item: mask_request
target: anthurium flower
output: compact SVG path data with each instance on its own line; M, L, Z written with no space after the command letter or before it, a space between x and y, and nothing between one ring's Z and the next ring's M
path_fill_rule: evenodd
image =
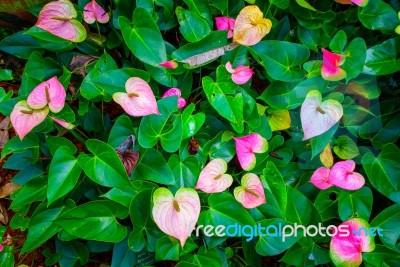
M217 30L228 30L228 34L227 38L232 38L233 34L233 31L235 23L235 19L227 17L221 16L219 17L215 17L216 26Z
M330 244L330 255L331 259L335 266L340 266L357 267L361 265L362 261L362 252L372 252L375 248L375 244L373 236L366 233L370 228L369 224L364 220L360 218L354 218L349 220L342 223L342 224L338 227L342 229L346 227L350 234L347 236L340 236L340 233L336 233L332 238Z
M140 78L136 77L132 77L127 80L125 85L126 93L118 92L113 95L113 100L117 103L121 105L125 112L132 116L144 116L152 114L159 114L156 100L151 88L147 82Z
M254 168L256 163L256 158L254 153L265 153L268 149L268 144L267 140L258 134L254 133L249 135L237 138L234 138L236 146L236 153L240 164L243 169L248 171Z
M62 120L54 117L50 117L52 120L61 126L69 130L71 130L76 126L72 124Z
M39 110L34 110L30 108L25 100L17 102L10 115L10 119L15 131L21 140L23 139L25 135L29 133L32 129L41 123L47 116L49 111L48 107L44 107L43 109Z
M369 1L370 0L334 0L337 2L341 4L354 4L358 6L363 7L367 5Z
M65 102L66 92L62 84L58 80L56 75L48 80L41 83L30 93L27 100L27 104L33 109L41 109L48 105L50 110L55 113L59 112L63 109Z
M77 13L72 3L68 0L57 0L59 1L54 1L47 4L43 7L39 14L38 19L36 26L53 34L61 38L75 42L81 42L85 40L87 35L85 29L81 23L75 19L77 17Z
M329 179L330 175L330 169L325 167L320 167L314 172L310 179L310 181L312 184L318 188L323 190L329 188L333 186Z
M241 186L234 188L234 195L237 201L238 201L246 208L254 208L266 203L266 200L263 186L258 176L252 173L247 173L242 177L241 182Z
M270 32L272 26L272 22L268 19L263 18L263 14L260 10L257 5L250 5L243 8L240 12L236 19L233 31L233 42L248 46L254 45L261 41L264 36Z
M232 74L232 81L239 85L243 84L249 81L253 74L253 71L249 67L242 65L239 66L233 69L231 63L229 62L227 62L225 66L227 71Z
M349 190L356 190L362 187L365 183L365 179L360 173L354 172L355 166L355 162L352 160L348 160L335 163L331 169L329 179L330 183L344 189Z
M89 24L91 24L97 21L100 23L107 23L109 20L109 16L107 12L94 0L91 0L84 8L84 21Z
M165 233L178 239L182 247L183 247L187 239L191 234L197 222L200 212L200 208L201 208L199 196L195 190L190 188L179 188L174 196L168 188L158 188L153 195L153 199L154 205L152 211L153 218L158 227Z
M324 79L330 81L338 81L344 79L347 75L345 71L339 67L343 64L345 60L345 56L338 54L333 53L325 49L322 49L323 57L323 61L321 70L321 74Z
M201 172L195 188L207 193L214 193L221 192L225 190L231 186L233 179L231 175L225 173L227 170L227 165L226 161L220 158L218 158L209 162Z
M178 63L174 61L165 61L159 64L159 66L160 66L171 69L176 69L178 67Z
M181 97L181 93L180 89L176 88L171 88L165 92L162 97L163 98L171 96L178 96L178 108L182 108L186 106L186 101L185 99Z
M302 105L300 114L302 126L304 132L304 136L303 140L306 140L324 133L332 127L339 121L343 114L343 110L342 106L338 101L334 100L327 100L322 103L322 97L320 92L316 90L311 90L307 95Z

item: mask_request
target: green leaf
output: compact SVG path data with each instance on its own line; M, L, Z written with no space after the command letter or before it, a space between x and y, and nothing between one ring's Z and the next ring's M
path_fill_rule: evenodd
M396 265L397 264L400 260L400 253L385 246L377 244L374 250L374 251L367 253L363 253L363 261L366 265L367 266L392 266L394 267L395 265L390 265L389 262L394 261Z
M331 21L335 18L335 14L336 13L331 10L324 12L309 8L300 8L298 7L300 6L292 1L290 3L290 11L292 15L296 18L298 23L302 26L306 28L312 29L316 29L320 28L324 25ZM307 2L302 0L302 3L304 4Z
M173 153L179 149L182 139L182 119L180 114L177 114L177 97L166 97L157 102L160 114L153 114L146 116L142 119L139 127L138 140L140 145L145 148L151 148L160 140L161 145L166 152Z
M363 70L366 58L366 54L367 48L364 40L360 38L355 38L350 42L345 51L346 58L344 64L340 67L345 70L347 74L346 79L347 82L352 79L357 77Z
M149 239L154 231L158 229L155 223L151 217L152 203L152 196L153 192L157 186L151 183L151 186L147 186L143 188L141 188L133 198L131 204L129 208L130 214L130 218L134 227L132 232L129 237L128 244L133 251L138 252L142 250L145 244L145 235Z
M339 156L339 158L344 159L351 159L355 157L360 154L358 148L356 144L350 137L343 135L336 139L336 144L333 148L335 154Z
M254 225L255 223L253 219L248 212L231 194L225 193L216 193L210 195L208 199L208 203L209 207L201 212L198 223L198 225L222 225L226 226L233 225L237 224L242 226L245 225Z
M75 145L68 139L64 137L54 136L49 136L46 138L46 142L50 151L51 154L54 155L56 151L59 147L63 147L67 149L73 154L77 153L77 149Z
M312 159L320 153L326 146L329 143L336 132L338 128L338 123L335 124L335 125L326 132L318 136L311 138L311 143L312 155L311 159Z
M373 2L369 2L365 7L358 9L358 17L361 22L366 28L374 30L393 31L399 23L399 18L398 18L395 10L388 4L381 0L374 0Z
M170 237L164 236L157 240L155 252L156 252L156 259L157 261L166 260L172 260L176 261L179 259L180 251L180 244L176 240L172 240Z
M291 82L301 80L305 76L305 72L301 69L300 65L307 61L310 55L309 50L305 46L298 44L282 41L271 40L269 41L263 41L252 47L250 51L254 51L262 60L264 65L265 70L273 79L286 82Z
M318 11L313 7L307 2L308 1L303 0L296 0L296 1L301 7L314 11Z
M387 114L382 116L378 116L371 119L362 124L359 130L359 137L366 139L370 139L375 147L381 147L388 143L393 143L399 138L400 130L398 126L400 122L400 114L395 113L393 114Z
M346 221L352 218L361 218L367 221L369 221L370 214L372 209L373 197L371 189L367 187L363 187L355 192L345 190L341 191L339 195L338 207L340 219L343 221Z
M364 74L380 76L378 75L385 75L389 74L394 73L400 70L400 60L397 59L400 53L400 37L389 39L380 44L370 47L368 50L367 48L365 65L363 71Z
M208 52L208 51L219 48L224 46L228 43L226 31L214 31L200 41L184 45L179 48L172 53L172 58L181 61L186 60L197 55ZM217 58L213 58L208 61L201 65L209 63Z
M53 209L49 209L44 211L40 213L34 214L31 219L29 225L29 229L27 237L21 250L21 253L25 253L29 251L33 250L41 246L45 242L50 239L53 235L57 233L60 229L54 222L54 221L60 214L64 208L55 208Z
M104 96L106 94L105 90L97 85L94 81L96 78L101 77L103 73L112 70L117 69L117 66L113 58L105 51L104 54L99 58L94 66L88 74L87 74L82 82L80 89L82 96L89 100L93 100L100 96Z
M116 148L124 142L130 135L134 135L134 129L132 123L132 122L128 116L124 115L122 115L116 120L111 130L108 140L108 145L109 143L112 147Z
M325 190L321 190L318 194L316 199L314 202L314 204L316 208L319 212L321 216L322 220L324 222L333 218L339 218L338 213L338 198L339 194L342 190L336 187L332 187Z
M155 66L167 60L165 45L159 29L156 23L149 13L143 8L137 7L133 13L132 24L127 18L120 16L118 20L122 33L124 39L127 45L132 52L138 59L147 64Z
M313 206L310 200L306 197L299 191L296 190L291 187L287 187L287 199L286 216L286 220L290 222L297 223L303 225L308 225L311 219L313 219L312 215L313 213Z
M69 234L82 239L90 240L94 240L114 243L119 242L125 238L127 234L127 229L118 222L116 218L122 218L126 217L126 208L110 201L94 201L86 203L71 209L61 215L55 222L60 227Z
M14 34L7 37L0 41L0 50L10 54L24 59L28 59L32 53L36 51L42 53L44 52L37 40L36 40L31 36L24 33L27 31L19 31Z
M331 261L328 250L321 247L315 243L311 239L310 244L305 245L301 245L298 243L288 249L281 261L291 266L318 266L322 264L327 264ZM299 241L304 240L303 238Z
M234 135L232 132L227 131L223 132L222 131L218 133L218 135L204 145L203 150L203 154L209 156L210 156L210 160L212 160L218 158L224 159L227 163L228 162L233 158L236 153L235 147L235 143L233 139Z
M79 165L78 161L70 150L66 147L61 146L59 149L57 149L50 164L48 178L47 196L48 200L48 206L56 200L64 196L74 188L80 176L82 170Z
M243 125L243 98L241 93L235 95L235 89L238 87L231 81L225 81L227 80L220 81L220 77L224 71L224 66L220 66L217 70L217 75L218 79L215 83L212 78L208 77L204 77L202 80L203 89L211 106L223 117L235 125Z
M179 29L183 37L189 42L195 42L200 40L207 36L212 31L207 21L197 13L186 10L179 6L178 6L175 11L180 25Z
M15 266L14 255L14 250L13 252L14 247L12 246L4 246L3 250L0 254L0 261L4 267L5 266L10 267Z
M76 241L64 242L57 239L56 240L56 249L58 254L59 252L62 256L60 260L59 261L60 265L65 266L74 266L78 261L81 265L85 265L88 261L89 257L89 251L87 247L80 242Z
M174 154L169 158L168 164L172 171L177 182L177 187L183 187L194 188L197 182L197 178L200 174L201 166L199 160L193 156L189 156L183 160L180 159L178 155Z
M111 187L122 188L131 186L125 169L120 159L113 148L109 145L101 141L93 139L89 139L91 140L86 141L86 147L94 156L90 156L85 154L80 154L78 158L79 164L84 171L86 175L96 183L104 186Z
M341 53L344 49L347 43L347 37L346 33L342 30L339 30L332 39L329 45L330 50L333 52L337 53ZM347 61L347 56L346 59Z
M135 192L135 190L131 187L128 187L119 189L117 188L113 188L103 195L102 196L118 203L126 207L129 207L133 196L134 196Z
M183 130L182 139L183 140L190 137L194 136L200 129L204 123L206 118L204 113L200 112L196 113L197 114L192 115L195 109L195 105L192 103L183 110L182 115Z
M122 241L115 244L114 246L112 258L111 267L130 266L137 266L138 260L139 255L131 250L128 246L128 242L126 237L126 239Z
M276 167L273 162L267 162L266 168L263 171L263 177L266 182L266 188L271 192L271 196L269 198L267 197L268 201L266 207L272 196L275 200L279 206L281 213L282 218L285 218L286 211L288 198L287 194L286 185L281 174Z
M400 222L400 204L395 204L385 209L381 212L373 219L371 223L371 227L379 227L382 231L382 235L379 236L380 239L385 246L398 252L400 252L398 245L400 233L400 229L398 226Z
M0 81L14 80L13 79L12 70L8 69L0 69Z
M260 231L265 235L261 235L256 245L256 249L257 253L263 256L272 256L280 254L289 248L297 242L301 238L302 234L298 233L298 236L293 235L286 237L283 241L283 237L279 235L279 227L281 226L283 227L287 225L293 225L289 222L281 219L273 218L275 219L268 219L260 221L259 224L263 227L265 227L265 231Z
M141 150L139 160L136 166L133 171L132 176L132 180L147 180L152 181L163 184L170 185L175 184L174 176L172 172L164 158L162 154L158 150L151 148L149 149Z
M322 28L314 29L309 29L299 26L297 30L297 33L300 40L303 45L309 49L314 50L312 51L318 52L320 46L321 47L325 47L329 44L330 38L326 31Z
M20 140L18 136L16 136L9 140L5 145L1 152L1 160L5 158L8 155L12 153L21 152L30 149L38 150L39 146L39 141L38 137L34 134L29 134L25 136L23 140Z
M188 6L190 11L194 12L201 17L206 20L209 25L212 25L213 21L210 5L209 7L209 1L205 0L184 0L184 1Z
M13 193L11 197L12 201L10 208L16 211L23 209L25 205L29 204L36 201L43 201L46 197L47 181L42 177L38 177L33 179L25 184L17 191Z
M273 4L280 8L281 9L287 9L289 5L289 0L271 0L271 4Z
M386 144L382 149L380 154L377 158L370 151L362 157L362 164L365 171L373 187L390 199L400 204L400 192L399 194L400 186L400 150L396 145L392 144Z

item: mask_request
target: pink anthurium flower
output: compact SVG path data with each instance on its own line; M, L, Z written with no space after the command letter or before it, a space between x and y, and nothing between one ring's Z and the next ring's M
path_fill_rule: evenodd
M178 67L178 63L174 61L165 61L163 62L158 65L169 69L176 69Z
M302 126L304 132L304 136L303 141L319 135L323 134L331 128L339 121L343 114L343 110L342 106L338 101L334 100L327 100L322 103L322 97L320 92L316 90L311 90L307 95L302 105L300 114Z
M233 36L233 30L235 23L235 19L227 17L221 16L219 17L215 17L216 26L217 30L228 30L228 34L227 38L232 38Z
M236 153L240 164L243 169L248 171L254 168L256 163L256 158L254 153L265 153L268 149L268 144L267 140L258 134L254 133L243 137L234 138L236 146Z
M338 81L344 79L347 75L345 71L339 67L343 64L345 60L345 56L338 54L333 53L325 49L322 49L323 57L323 61L321 70L321 74L324 79L330 81Z
M233 42L248 46L254 45L261 41L264 36L269 33L272 27L272 23L270 19L263 18L263 14L257 5L250 5L244 7L239 13L235 21L233 32Z
M91 0L84 8L84 20L86 23L91 24L97 21L100 23L107 23L109 20L109 16L107 12L94 0Z
M77 14L72 3L68 0L57 0L59 1L54 1L47 4L43 7L39 14L38 19L36 26L53 34L61 38L74 42L81 42L85 40L87 35L86 30L80 22L76 20Z
M315 171L311 177L310 182L315 186L318 188L323 190L329 188L333 186L333 184L329 182L330 169L325 167L320 167Z
M155 222L160 229L163 232L178 239L182 247L183 247L187 239L191 234L197 222L200 212L201 206L199 197L196 191L190 188L179 188L174 196L168 188L158 188L153 194L153 199L154 205L152 211L152 215Z
M76 126L72 124L62 120L54 117L50 117L52 120L61 126L69 130L71 130Z
M232 79L236 84L240 85L245 83L249 81L253 74L253 73L252 69L246 66L242 65L239 66L233 69L231 63L229 62L227 62L225 66L227 71L232 74Z
M370 0L334 0L337 2L341 4L354 4L358 6L363 7L367 5L369 1Z
M252 173L247 173L242 177L241 182L241 186L234 188L234 195L237 201L238 201L246 208L254 208L266 203L266 200L263 186L258 176Z
M369 224L364 220L360 218L354 218L349 220L342 223L339 227L341 229L346 229L350 232L348 236L341 236L341 233L336 233L332 238L330 244L330 255L331 259L335 266L342 266L357 267L361 265L362 261L362 252L372 252L375 248L375 244L373 236L366 233L370 228Z
M178 108L182 108L186 106L186 101L185 99L181 97L181 93L180 89L176 88L171 88L165 92L162 97L163 98L165 98L171 96L178 96Z
M137 117L142 116L146 116L152 114L159 114L156 100L152 90L148 83L142 79L137 77L132 77L127 80L125 85L126 93L119 92L113 94L113 100L117 103L121 105L125 112L132 116L136 116Z
M226 161L220 158L218 158L209 162L201 172L195 188L207 193L214 193L221 192L225 190L231 186L233 179L231 175L225 173L227 170L227 165Z
M335 163L331 169L329 177L329 181L334 185L341 188L348 190L357 190L361 188L365 183L365 179L360 173L354 172L355 166L355 162L352 160L348 160Z
M35 127L41 123L47 116L49 111L48 107L44 107L43 109L39 110L34 110L30 108L25 100L17 102L10 115L10 119L15 131L21 140Z
M63 109L65 102L66 96L66 92L62 84L58 80L56 75L48 80L41 83L30 93L27 100L27 104L33 109L41 109L48 105L50 110L55 113L59 112Z

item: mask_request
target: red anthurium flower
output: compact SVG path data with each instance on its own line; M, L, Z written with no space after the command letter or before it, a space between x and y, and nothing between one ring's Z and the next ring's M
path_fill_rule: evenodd
M345 59L345 56L338 54L333 53L325 49L322 49L323 57L323 62L321 70L321 74L324 79L330 81L338 81L343 79L347 76L346 72L342 69L339 67L344 63Z

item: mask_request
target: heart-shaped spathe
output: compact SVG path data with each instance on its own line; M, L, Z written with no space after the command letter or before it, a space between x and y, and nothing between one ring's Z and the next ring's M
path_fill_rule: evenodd
M109 20L109 16L107 12L94 0L91 0L84 8L84 19L86 23L91 24L97 21L100 23L107 23Z
M228 33L227 38L232 38L233 34L233 30L235 23L235 19L227 17L221 16L217 17L215 17L215 21L217 30L228 30Z
M141 116L146 116L152 114L159 114L156 100L152 90L148 83L142 79L137 77L132 77L127 80L125 85L126 93L119 92L113 94L113 100L121 106L129 115L138 117Z
M306 140L324 133L334 126L341 118L343 114L343 110L342 106L338 101L334 100L326 100L322 103L322 97L320 92L316 90L311 90L307 95L302 105L300 114L302 126L304 132L304 136L303 140Z
M311 176L310 181L313 184L318 188L323 190L328 188L334 185L340 188L348 190L357 190L361 188L365 183L365 179L360 173L354 172L355 167L355 163L352 159L335 163L331 169L325 167L321 167L314 171L313 175Z
M242 177L241 182L241 186L234 188L234 195L237 201L238 201L246 208L254 208L266 203L266 200L263 186L258 176L252 173L247 173Z
M253 73L252 69L247 66L242 65L235 67L237 68L232 68L232 66L230 62L227 62L225 66L227 71L232 74L231 77L233 81L234 82L239 85L244 84L250 80L254 72Z
M165 98L171 96L178 96L178 108L182 108L186 106L186 101L185 99L181 97L181 90L177 88L170 88L163 94L162 98Z
M235 142L236 150L237 157L242 168L248 171L255 167L256 161L255 153L265 153L268 149L268 144L267 140L260 135L255 133L242 137L234 138Z
M215 193L224 191L232 185L233 179L231 175L225 173L227 170L227 165L226 161L220 158L218 158L209 162L201 172L195 188L207 193Z
M80 22L76 20L77 14L72 3L68 0L57 0L59 1L54 1L47 4L42 8L39 14L38 19L36 26L53 34L61 38L75 42L81 42L85 40L87 35L86 30Z
M191 234L195 227L200 213L201 206L199 197L196 191L190 188L182 188L178 189L174 197L170 190L166 188L158 188L153 194L153 199L154 205L152 211L153 218L158 227L165 233L178 239L182 247L183 247L187 239Z
M349 231L349 235L344 235L340 232L335 234L332 238L330 244L330 256L335 266L347 266L356 267L361 265L362 261L362 252L372 252L375 248L375 244L373 235L367 235L370 228L369 224L364 219L358 218L354 218L344 222L337 227L340 229L346 229Z
M369 1L370 0L334 0L337 2L341 4L354 4L358 6L363 7L367 5Z
M344 79L347 75L347 73L341 68L339 67L344 63L345 59L345 56L338 54L333 53L325 49L322 49L323 57L323 61L321 71L321 75L325 80L332 81L338 81Z
M268 19L263 18L263 14L260 10L257 5L250 5L243 8L238 15L235 21L233 32L233 42L248 46L254 45L261 41L264 36L270 32L272 26L272 22Z
M66 92L62 84L58 80L56 75L48 80L41 83L30 93L27 100L27 104L33 109L41 109L48 105L50 110L55 113L59 112L63 109L65 102L66 96Z
M15 131L21 140L35 127L41 123L47 116L49 111L48 107L44 107L43 109L39 110L34 110L30 108L25 100L17 102L10 115L10 119Z

